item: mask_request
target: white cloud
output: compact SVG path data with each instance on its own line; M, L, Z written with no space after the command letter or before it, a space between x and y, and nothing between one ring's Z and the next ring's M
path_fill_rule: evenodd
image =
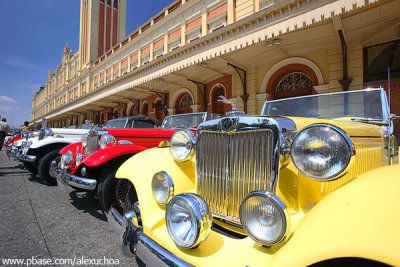
M7 103L16 103L16 102L13 98L6 96L0 96L0 102Z

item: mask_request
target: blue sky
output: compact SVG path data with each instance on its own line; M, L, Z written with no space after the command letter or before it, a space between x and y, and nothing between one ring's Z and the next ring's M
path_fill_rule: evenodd
M54 71L61 62L61 55L64 47L67 42L73 51L77 51L79 39L79 14L80 0L16 0L10 1L0 0L0 115L6 118L11 125L20 126L26 120L31 120L31 103L34 89L37 89L46 82L48 71ZM127 34L132 32L166 6L173 2L172 0L127 0L126 24Z

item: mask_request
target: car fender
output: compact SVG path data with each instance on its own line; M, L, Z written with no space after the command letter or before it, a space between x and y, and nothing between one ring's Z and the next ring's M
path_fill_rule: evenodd
M82 143L80 142L75 142L73 143L68 145L64 147L60 150L60 154L64 154L69 150L74 154L72 155L76 155L77 152L83 150L81 149L82 147Z
M400 258L398 253L400 249L400 219L399 210L400 196L399 192L400 184L400 165L393 165L376 169L359 176L357 179L333 192L316 205L303 219L285 245L278 251L273 260L273 266L304 266L330 259L351 257L370 259L395 266L400 266Z
M94 167L100 166L116 158L127 155L133 155L137 153L141 152L147 149L147 148L140 146L132 144L125 144L121 145L114 145L107 147L103 149L100 149L86 158L84 161L85 166Z
M63 146L76 142L76 140L67 138L57 137L48 137L43 139L32 143L32 144L30 147L30 149L35 149L42 148L48 145L56 144L60 144Z
M140 205L142 219L145 223L143 226L145 230L153 227L164 220L165 213L164 211L166 206L158 205L152 194L151 183L154 174L161 171L167 172L172 178L174 185L174 194L176 195L183 192L193 192L195 188L194 174L195 170L195 163L194 159L181 163L176 162L172 157L168 148L153 148L144 151L133 156L123 163L118 170L116 174L116 178L128 179L135 187Z

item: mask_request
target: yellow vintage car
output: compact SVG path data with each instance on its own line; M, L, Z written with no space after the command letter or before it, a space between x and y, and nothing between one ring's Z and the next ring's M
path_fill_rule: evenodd
M118 169L117 178L128 179L131 183L125 201L124 214L120 214L113 207L108 214L108 220L126 254L134 256L137 262L155 266L328 266L340 264L350 266L400 265L400 168L398 164L398 145L392 134L392 119L383 88L362 90L309 96L265 102L261 116L245 116L235 109L224 117L200 124L196 133L183 129L176 132L168 143L161 143L158 148L149 149L130 158Z

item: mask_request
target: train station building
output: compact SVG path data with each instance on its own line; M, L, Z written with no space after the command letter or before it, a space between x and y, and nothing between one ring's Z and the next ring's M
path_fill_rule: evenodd
M400 114L400 0L176 0L127 36L125 35L126 15L126 0L81 0L79 51L71 51L67 44L62 50L61 63L54 71L49 71L45 85L34 92L32 103L32 123L40 123L45 117L50 127L62 127L82 124L86 119L101 124L109 119L138 114L144 114L162 120L166 115L202 111L224 114L231 107L218 101L218 96L223 95L236 103L239 109L251 115L259 114L265 101L289 97L375 87L391 88L392 113ZM390 69L390 84L387 76ZM396 133L400 129L396 124Z

